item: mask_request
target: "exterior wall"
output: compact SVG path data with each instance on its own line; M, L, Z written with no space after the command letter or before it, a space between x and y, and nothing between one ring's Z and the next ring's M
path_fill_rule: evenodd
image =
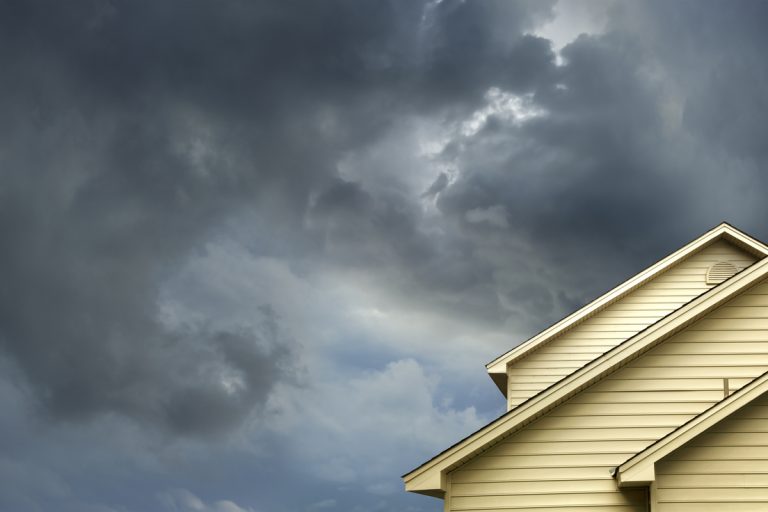
M763 396L732 416L722 421L697 438L660 461L656 465L656 506L653 512L724 511L745 511L768 510L768 396Z
M450 473L451 484L446 506L449 511L534 510L539 512L599 510L610 511L647 510L647 489L619 490L609 471L723 398L723 378L728 378L731 392L768 370L768 281L744 293L622 368L573 397L518 432L509 436L482 454Z
M507 397L509 410L571 373L678 308L713 287L705 283L705 274L708 267L719 261L729 261L740 270L756 262L755 257L727 242L721 240L702 250L570 330L512 364L508 369L508 384Z

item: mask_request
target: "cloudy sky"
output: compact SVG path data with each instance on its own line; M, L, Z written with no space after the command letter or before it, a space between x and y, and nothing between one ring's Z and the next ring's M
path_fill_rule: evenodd
M420 1L0 0L0 508L2 512L349 512L441 511L440 500L404 493L399 476L502 412L505 402L483 370L486 362L723 220L768 239L768 42L766 2Z

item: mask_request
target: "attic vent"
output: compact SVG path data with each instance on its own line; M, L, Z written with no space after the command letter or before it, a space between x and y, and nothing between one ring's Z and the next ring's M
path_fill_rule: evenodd
M732 264L728 262L717 262L708 268L706 274L706 284L719 284L737 273L736 267Z

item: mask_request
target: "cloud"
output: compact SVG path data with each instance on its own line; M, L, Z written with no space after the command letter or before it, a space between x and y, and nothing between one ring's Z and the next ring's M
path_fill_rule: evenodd
M310 505L307 509L307 511L311 511L322 510L336 507L337 501L333 499L326 499L314 503Z
M484 92L487 71L497 69L495 81L520 90L531 88L550 68L547 43L521 33L548 9L495 3L480 7L450 1L435 6L382 4L361 18L351 4L343 2L300 9L235 3L222 7L199 1L181 11L143 3L76 2L66 8L40 1L7 3L2 40L10 80L1 88L5 124L1 128L2 199L0 228L4 250L0 262L7 276L0 318L0 344L21 368L45 413L72 420L112 412L188 434L235 427L285 375L286 351L259 333L209 332L204 328L169 331L158 317L157 302L162 287L210 235L246 208L274 220L274 232L299 231L312 196L320 198L311 213L313 225L323 225L340 254L361 243L368 248L347 258L360 258L394 244L384 255L405 261L431 258L414 226L417 207L369 193L364 184L340 181L333 170L340 155L373 142L410 108L426 113L461 104ZM249 337L251 356L259 358L259 370L238 368L224 339ZM253 370L266 377L245 379L248 398L233 399L222 388L222 375ZM454 37L452 26L471 19L477 39L467 46ZM212 424L200 404L229 403ZM514 25L495 25L501 13ZM518 62L526 72L504 73ZM396 105L388 114L374 105ZM493 62L477 58L493 50ZM492 33L481 29L485 23L495 23ZM417 40L421 49L418 56L411 52Z
M506 209L501 205L495 205L484 209L480 208L469 210L465 213L467 222L476 224L483 223L499 228L504 229L509 227Z
M325 375L308 390L315 398L308 402L301 393L281 397L283 405L289 412L273 427L291 436L291 453L314 477L339 484L361 486L376 494L390 495L400 490L399 474L405 471L403 454L408 453L409 464L416 465L418 461L437 452L446 444L471 432L483 423L473 407L459 409L439 402L438 397L442 394L438 377L428 375L414 359L389 362L384 368L366 372L359 376L341 380L329 380L330 374Z
M0 505L5 509L36 509L38 500L60 500L68 498L72 492L64 480L52 471L19 461L3 457L0 461L0 475L6 486L0 498Z
M158 498L168 512L255 512L254 508L242 508L232 501L228 500L219 500L214 502L206 503L187 489L180 488L178 489L172 489L159 494Z
M39 429L48 451L73 460L74 447L94 446L106 459L129 460L132 446L148 460L131 465L146 495L173 488L199 489L189 471L176 482L168 475L208 457L238 475L240 452L272 458L263 465L303 476L307 496L292 496L294 509L334 502L331 509L407 510L413 497L398 497L396 476L488 418L504 402L484 376L481 364L723 219L765 235L764 79L764 4L747 2L728 9L715 2L608 2L567 8L557 2L431 2L216 3L193 0L180 9L174 3L13 0L0 5L0 45L6 78L0 85L0 269L0 350L15 390L11 417L0 420L8 449L30 442L21 431ZM69 470L38 450L25 463L11 450L0 470L40 486L17 484L12 509L43 508L58 496L66 506L148 510L155 506L241 507L170 490L166 502L151 505L115 492L128 477L103 462L80 460ZM262 503L241 496L279 492L223 477L219 484L239 503ZM71 433L72 427L92 436L92 445ZM217 458L213 446L233 449ZM336 469L330 482L324 464Z
M433 198L447 187L449 180L448 175L442 171L435 180L425 192L420 196L423 198Z

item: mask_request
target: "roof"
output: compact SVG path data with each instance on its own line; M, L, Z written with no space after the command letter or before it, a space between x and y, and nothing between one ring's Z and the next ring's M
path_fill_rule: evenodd
M768 391L768 371L748 384L719 402L629 459L617 468L615 475L620 487L646 485L655 480L655 463L703 433L708 429L758 398Z
M745 250L761 258L768 255L768 246L727 223L723 222L687 244L683 247L637 274L543 331L493 360L486 365L487 370L493 380L505 396L507 392L507 365L516 361L584 321L635 290L650 280L656 277L700 250L719 240L724 239Z
M445 490L445 474L486 450L506 437L522 428L575 394L638 357L644 352L692 323L711 311L768 276L768 258L765 258L699 296L576 371L535 395L490 423L403 476L407 490L439 497ZM697 239L694 244L705 239L709 244L724 236L735 236L741 233L724 223Z

